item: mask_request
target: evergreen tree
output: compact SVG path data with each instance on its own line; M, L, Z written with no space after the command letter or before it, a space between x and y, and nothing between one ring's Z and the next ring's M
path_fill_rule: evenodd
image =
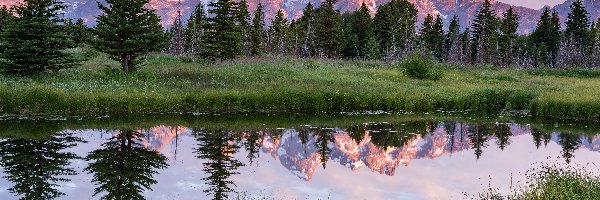
M242 55L248 56L251 55L251 30L252 32L250 13L248 10L248 5L246 1L247 0L240 0L237 4L237 23L239 27L241 36Z
M437 60L442 61L444 56L444 39L443 22L438 14L434 20L432 15L428 14L423 24L420 32L421 40L428 53L436 58Z
M205 27L205 32L203 40L204 50L202 53L203 57L213 60L225 60L234 58L239 55L241 51L242 37L240 33L240 29L236 22L238 18L235 2L231 0L218 0L209 4L210 9L208 12L214 16L208 19L208 22Z
M460 61L460 37L461 33L460 32L460 28L459 19L457 15L454 15L450 22L448 31L445 37L444 48L445 56L445 60L446 62L455 63L459 63Z
M346 59L353 59L358 57L359 53L359 44L357 34L354 32L353 27L353 17L354 13L346 12L342 14L342 18L344 23L344 27L343 31L344 35L344 48L342 52L342 57Z
M281 54L285 53L286 49L286 45L285 40L286 42L287 27L288 29L287 19L284 15L282 10L280 9L277 13L274 19L272 20L271 25L269 30L271 38L270 51L273 53L277 54Z
M146 6L150 0L106 0L107 5L98 2L98 6L104 13L96 17L98 22L94 31L97 37L93 44L95 48L102 52L106 53L114 60L120 62L124 72L133 72L139 67L142 61L142 56L148 52L162 50L166 45L168 41L168 35L164 32L160 23L160 19L153 10Z
M195 7L189 19L185 30L184 41L184 48L187 55L198 56L202 50L202 39L204 36L204 28L207 23L207 18L204 10L204 6L201 1Z
M19 17L8 21L0 34L0 61L0 71L8 74L29 75L49 70L56 70L72 66L75 60L69 55L63 52L63 50L73 46L65 32L65 28L58 24L67 22L59 17L59 12L67 7L64 4L56 0L24 0L23 2L13 6L14 14ZM2 9L5 11L0 11L6 20L6 10Z
M552 14L548 7L545 7L537 23L536 29L534 31L530 36L530 40L534 48L538 50L538 52L534 52L535 54L542 55L545 59L541 60L541 63L549 66L553 66L555 65L561 39L560 26L560 20L557 12L555 10ZM543 50L544 52L540 51Z
M182 11L178 10L178 15L175 19L169 31L170 31L170 43L168 49L168 53L172 55L179 56L184 55L185 51L184 44L185 39L184 36L185 31L181 18L181 12Z
M263 7L261 3L259 3L253 17L252 21L251 42L251 54L255 56L260 56L264 51L264 38L265 34L264 28L265 30L264 16Z
M334 10L334 5L338 0L326 0L322 2L320 7L316 9L315 26L315 37L316 43L318 50L319 57L335 58L339 56L343 47L343 21L341 16L339 10Z
M379 7L374 19L376 36L378 37L383 56L388 60L399 59L412 54L414 46L415 32L415 25L417 21L417 17L418 11L415 5L405 0L392 0L392 1Z
M79 138L75 137L70 134L60 133L56 133L46 138L39 139L15 138L3 139L0 143L0 164L4 169L4 178L9 181L15 184L7 190L18 196L21 200L42 199L53 199L66 195L57 189L59 183L71 181L66 176L79 174L73 169L68 167L72 160L80 158L74 153L65 151L66 149L76 147L78 142L84 142Z
M373 21L371 17L370 12L366 4L363 2L361 6L352 16L352 25L350 31L356 34L358 50L358 57L362 59L378 59L379 53L373 52L373 48L379 45L376 45L369 40L375 39L374 26Z
M92 35L91 29L85 24L84 20L80 18L76 22L76 23L72 25L69 31L70 31L70 35L72 40L76 45L81 46L85 44L89 44L93 38Z
M472 61L477 64L493 64L497 62L498 48L498 39L499 35L498 30L498 20L495 11L491 8L491 4L489 0L485 0L485 1L477 12L474 20L471 26L472 30L471 36L472 48Z
M2 6L1 8L0 6L0 32L2 32L2 31L9 21L10 20L14 18L14 17L11 12L6 6Z
M151 185L158 183L153 179L153 175L158 173L156 169L163 169L168 166L166 157L155 150L149 150L141 143L142 135L138 132L133 130L125 129L116 134L103 144L101 149L94 150L87 155L85 160L90 162L84 171L93 174L92 182L98 186L94 191L94 196L103 193L102 200L122 199L141 200L145 199L141 194L146 190L151 190Z
M574 0L570 6L570 12L567 17L565 22L566 26L565 35L567 37L572 37L578 47L583 51L589 41L589 35L590 17L588 12L584 6L582 0Z
M316 12L313 7L311 3L309 2L303 11L303 16L299 20L299 37L301 41L300 56L303 57L312 57L316 55L317 50L315 30L315 18Z
M500 31L501 29L501 34L499 42L499 50L501 62L501 66L505 66L513 64L513 59L515 55L513 53L513 44L514 40L518 37L518 33L517 33L519 25L519 21L520 19L519 15L515 13L512 7L511 7L503 14L503 18L501 24Z

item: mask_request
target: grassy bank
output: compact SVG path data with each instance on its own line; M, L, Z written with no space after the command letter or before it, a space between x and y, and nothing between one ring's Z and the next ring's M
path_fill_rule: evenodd
M327 60L308 60L279 57L268 57L260 59L243 59L215 64L194 62L190 59L164 56L150 56L146 66L136 73L126 74L112 68L118 68L118 64L109 60L106 56L96 53L84 52L80 55L90 59L75 68L28 78L0 76L0 113L8 115L35 115L39 114L70 115L117 115L135 113L197 112L220 112L257 110L262 111L329 112L367 110L407 111L426 112L438 110L476 110L482 112L495 112L506 109L530 110L533 115L546 117L600 119L600 80L598 71L572 70L568 71L472 68L456 66L438 66L445 74L439 81L409 79L397 67L379 62Z
M579 166L570 166L553 163L555 164L543 164L541 167L533 169L525 173L526 179L522 185L521 185L510 194L505 196L501 194L495 189L490 187L487 191L478 194L469 198L471 199L484 199L488 200L515 199L540 200L586 199L597 199L600 195L600 175L596 172L592 170L596 166L589 166L585 167Z

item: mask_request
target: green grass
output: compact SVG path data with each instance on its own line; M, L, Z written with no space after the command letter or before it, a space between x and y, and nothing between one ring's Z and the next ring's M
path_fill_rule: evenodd
M562 72L534 70L484 68L453 66L435 66L445 75L439 80L418 80L407 77L398 66L375 61L309 60L284 57L246 58L214 64L196 61L190 58L180 58L161 55L150 56L142 69L132 74L124 74L118 70L118 64L99 52L74 50L84 60L79 67L27 78L0 76L0 113L7 115L117 115L140 113L216 112L249 111L331 112L371 110L427 112L439 110L473 110L486 113L504 110L530 110L532 115L557 118L600 119L600 96L597 91L600 86L600 79L593 76L593 71L584 76L568 75L569 73L580 74L588 72Z
M499 193L497 189L489 188L487 191L479 193L476 197L469 197L472 199L499 200L507 199L532 200L553 200L576 199L598 199L600 196L600 175L596 172L589 170L589 168L596 168L593 166L588 167L574 166L568 166L556 164L545 164L539 168L533 169L525 173L526 177L524 184L510 194L505 196Z

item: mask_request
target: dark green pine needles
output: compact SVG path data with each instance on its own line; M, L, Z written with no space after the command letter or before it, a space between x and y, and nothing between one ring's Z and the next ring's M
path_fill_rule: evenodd
M0 34L0 69L3 73L17 75L25 76L49 70L56 70L72 66L75 60L70 56L64 53L63 50L72 46L72 43L64 32L64 21L58 17L58 11L63 10L66 6L55 0L26 0L12 8L18 18L9 19Z
M97 38L93 43L95 48L102 52L107 53L114 60L120 62L122 67L125 72L130 72L134 71L140 66L142 56L148 52L162 50L166 45L168 41L168 35L164 32L160 22L160 17L155 14L155 11L145 6L150 0L107 0L108 6L98 3L99 8L105 13L97 16L97 25L95 31Z

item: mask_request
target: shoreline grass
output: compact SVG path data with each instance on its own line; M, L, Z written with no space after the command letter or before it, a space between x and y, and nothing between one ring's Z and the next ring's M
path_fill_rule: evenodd
M191 59L157 55L149 56L146 66L136 73L126 74L118 71L118 64L110 60L103 54L80 50L81 57L88 58L78 67L26 78L0 76L0 115L90 115L95 116L155 113L258 111L319 112L339 112L377 110L393 111L428 112L439 110L472 110L483 113L496 113L503 110L528 110L532 116L551 118L568 118L594 120L600 119L600 79L596 70L556 70L478 68L455 66L435 66L445 74L440 80L419 80L408 78L398 66L375 61L309 60L284 57L246 58L214 64L195 62Z

